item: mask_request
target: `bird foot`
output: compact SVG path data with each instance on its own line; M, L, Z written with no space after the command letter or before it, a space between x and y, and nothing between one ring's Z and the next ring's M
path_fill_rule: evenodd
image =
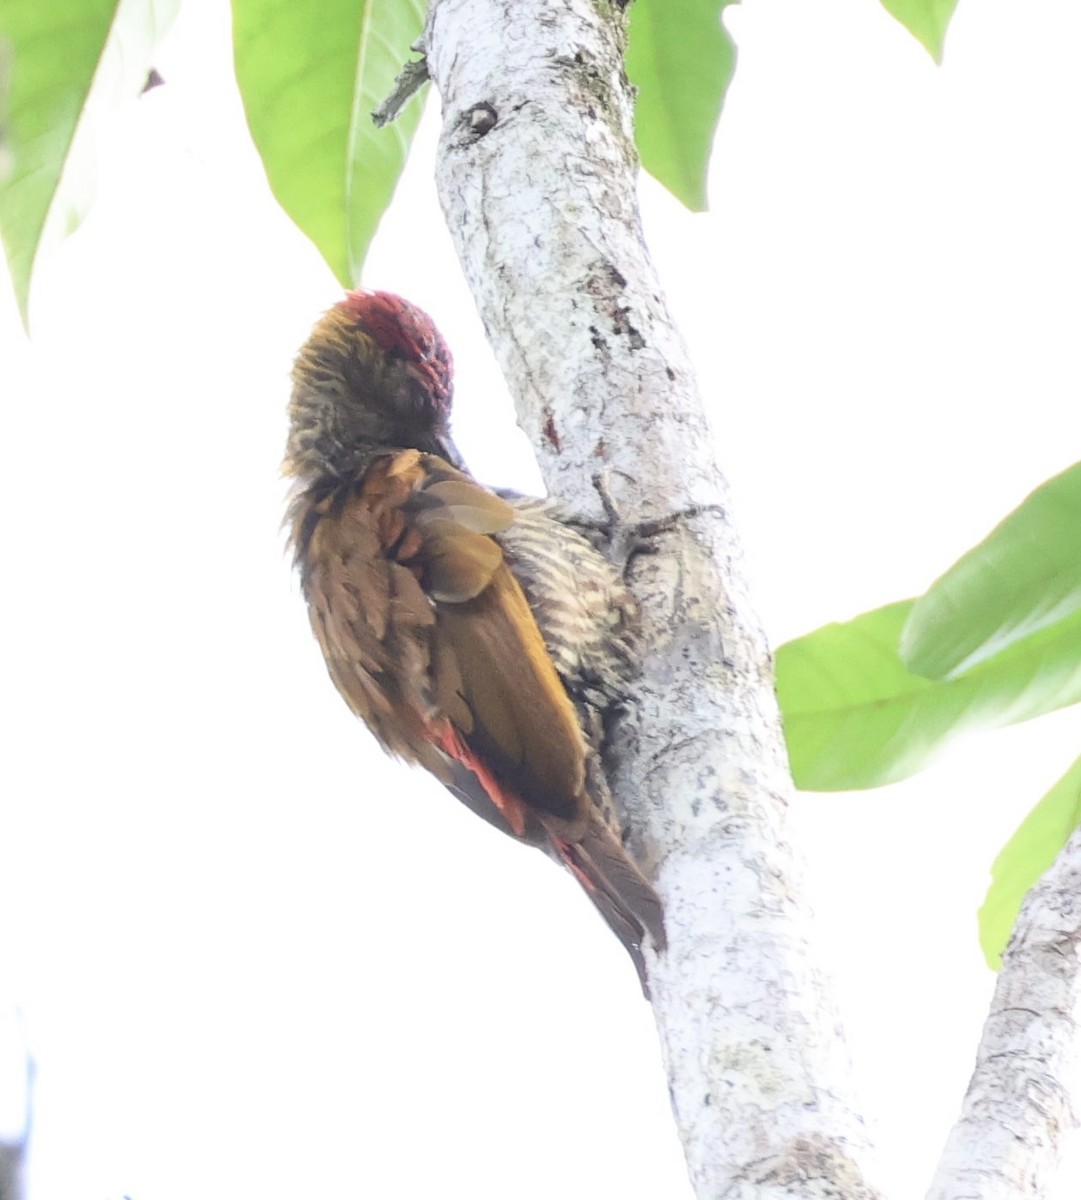
M638 555L656 553L656 547L650 539L659 531L656 522L651 522L648 527L628 524L624 519L608 487L609 471L595 473L591 481L605 511L605 522L596 527L598 535L603 539L608 557L619 567L625 576L632 562Z

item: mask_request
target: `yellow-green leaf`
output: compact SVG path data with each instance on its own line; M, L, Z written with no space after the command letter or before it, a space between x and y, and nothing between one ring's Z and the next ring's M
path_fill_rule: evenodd
M1081 701L1081 613L1000 652L954 680L931 681L908 670L899 654L899 639L913 602L907 600L875 610L842 624L831 624L779 647L776 657L777 688L795 783L806 790L841 790L873 787L903 779L921 769L937 751L963 732L1015 723Z
M631 9L626 67L628 76L638 89L634 132L643 166L693 212L707 208L707 173L713 138L725 96L735 68L736 49L721 21L722 10L733 0L636 0Z
M884 8L910 31L939 64L942 60L946 32L958 0L881 0Z
M1081 467L1078 463L1037 488L978 545L959 560L916 603L902 633L901 653L911 670L933 679L953 678L1000 651L1081 611Z
M33 272L43 248L67 235L81 222L93 199L93 143L95 127L110 116L117 106L137 98L152 66L155 49L174 18L178 0L4 0L0 7L0 69L7 74L4 133L6 169L0 180L0 230L20 309L26 320Z
M344 286L356 286L377 223L391 200L421 114L421 101L413 99L393 123L376 130L370 112L387 96L400 69L411 56L410 45L421 33L425 7L422 0L233 0L235 67L249 126L276 198L299 227L313 242Z
M1025 895L1052 863L1081 821L1081 758L1079 758L1036 805L998 855L992 867L992 881L979 914L979 926L981 947L990 966L997 970Z

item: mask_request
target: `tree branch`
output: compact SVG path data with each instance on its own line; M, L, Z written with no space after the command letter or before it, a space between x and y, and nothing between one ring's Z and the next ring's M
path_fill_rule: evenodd
M624 5L606 0L432 0L427 43L429 68L445 111L436 179L446 218L487 330L552 493L585 519L604 519L598 476L626 524L650 536L653 554L636 556L630 571L643 614L644 673L609 764L637 857L653 875L666 904L670 950L650 963L651 986L676 1118L698 1195L872 1196L859 1163L868 1150L862 1123L848 1102L847 1060L826 985L812 961L799 870L786 840L786 804L790 789L766 643L748 601L741 558L696 381L643 244L637 205L631 90L623 73Z
M411 97L429 80L428 64L423 49L424 44L422 39L410 48L421 54L420 59L406 62L395 80L391 93L371 112L372 120L376 127L381 127L395 120Z
M960 1117L950 1135L928 1198L938 1200L961 1196L979 1196L982 1200L1045 1195L1059 1163L1065 1135L1079 1125L1077 1099L1081 1094L1081 835L1077 830L1050 869L1026 896L1003 962Z

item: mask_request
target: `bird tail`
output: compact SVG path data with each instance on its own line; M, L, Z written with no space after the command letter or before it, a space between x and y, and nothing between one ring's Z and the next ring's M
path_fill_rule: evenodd
M628 951L637 970L645 995L649 995L642 948L645 935L649 935L655 950L661 951L667 947L662 903L654 889L628 855L620 840L594 811L584 836L573 842L551 832L550 841L557 857L577 878L604 919Z

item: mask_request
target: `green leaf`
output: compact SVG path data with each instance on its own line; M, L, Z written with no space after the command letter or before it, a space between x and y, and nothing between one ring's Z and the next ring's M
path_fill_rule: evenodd
M93 132L116 108L140 95L156 48L175 15L178 0L4 0L0 8L0 47L5 71L11 70L6 99L6 152L10 167L0 181L0 230L20 309L26 321L33 269L43 249L76 229L93 201Z
M934 682L908 671L898 652L899 637L914 604L907 600L870 612L843 624L832 624L779 647L776 657L777 688L795 783L806 790L838 790L880 786L912 775L953 738L968 730L1013 724L1081 700L1081 614L1031 636L951 681Z
M636 140L644 168L694 212L707 208L707 173L712 142L726 91L735 69L735 46L721 22L722 10L734 0L639 0L631 7L626 67L629 78L639 89L635 116Z
M935 679L952 678L1012 645L1081 611L1081 464L1077 464L1038 488L980 544L959 560L916 603L901 635L901 654L913 672Z
M422 0L232 0L236 73L250 128L275 196L300 229L311 239L339 280L347 287L356 286L376 226L389 203L408 154L423 105L413 99L393 123L376 130L370 112L386 97L422 29L425 6Z
M1036 805L998 855L992 867L992 881L979 914L980 943L989 965L997 970L1025 894L1050 866L1081 821L1081 758L1079 758Z
M958 0L881 0L884 8L910 31L928 51L937 63L941 63L946 32Z

